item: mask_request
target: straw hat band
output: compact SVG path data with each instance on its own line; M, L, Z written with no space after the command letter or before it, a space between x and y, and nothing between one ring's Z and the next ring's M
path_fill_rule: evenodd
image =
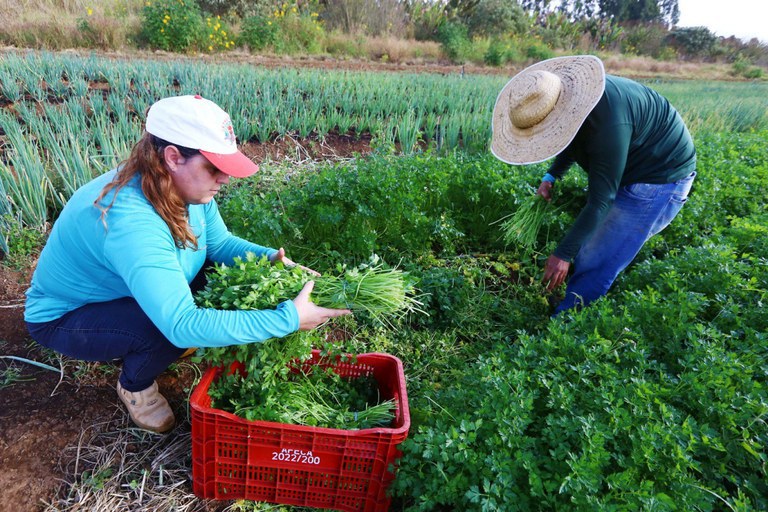
M553 73L543 70L533 72L522 78L519 88L510 90L510 96L509 100L510 106L510 120L515 127L522 129L529 128L541 122L553 109L562 91L562 84L560 78Z

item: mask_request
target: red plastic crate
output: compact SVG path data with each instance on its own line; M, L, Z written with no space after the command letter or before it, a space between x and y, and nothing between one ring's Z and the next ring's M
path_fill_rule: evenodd
M316 350L308 364L330 366L342 377L375 376L382 399L395 399L395 419L391 428L375 428L356 430L345 430L295 425L265 421L251 421L212 407L208 391L211 384L222 372L222 368L210 368L191 395L193 492L199 497L209 499L241 499L358 512L386 511L391 503L386 489L394 477L393 469L401 453L397 447L408 435L410 420L403 367L399 359L388 354L370 353L356 356L355 363L322 360Z

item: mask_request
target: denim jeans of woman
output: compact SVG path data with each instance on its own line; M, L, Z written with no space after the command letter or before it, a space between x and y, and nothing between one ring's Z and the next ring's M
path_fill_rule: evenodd
M41 323L27 323L27 327L33 339L43 346L69 357L81 360L106 362L121 359L123 368L118 380L124 389L131 392L141 391L151 386L155 379L187 350L175 346L161 333L133 298L127 297L115 300L84 305L55 320ZM205 283L204 268L190 285L193 292L202 288Z
M184 353L185 349L174 346L155 326L133 298L122 298L111 301L88 304L68 313L56 320L42 323L26 323L32 338L42 345L62 354L79 360L108 362L117 359L122 359L122 370L119 380L124 389L132 392L141 391L151 386L156 377Z
M607 293L617 276L631 263L647 240L667 227L686 202L696 174L692 174L676 182L665 184L630 184L620 189L612 206L603 222L590 239L581 248L573 262L574 271L567 284L565 297L555 310L554 315L575 307L584 307Z

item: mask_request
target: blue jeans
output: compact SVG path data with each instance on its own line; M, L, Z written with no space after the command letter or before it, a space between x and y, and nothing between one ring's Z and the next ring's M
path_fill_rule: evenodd
M621 188L605 219L592 236L581 248L573 263L574 272L567 284L565 297L555 310L554 315L571 308L585 306L607 293L619 273L629 265L649 238L663 230L674 219L686 201L696 175L694 171L688 176L676 182L665 184L655 184L635 183Z
M123 365L119 380L124 389L132 392L144 390L152 384L156 377L186 351L174 345L159 331L133 298L122 298L111 301L88 304L68 313L56 320L40 323L27 322L27 327L33 339L42 345L72 358L89 361L109 361L122 358Z

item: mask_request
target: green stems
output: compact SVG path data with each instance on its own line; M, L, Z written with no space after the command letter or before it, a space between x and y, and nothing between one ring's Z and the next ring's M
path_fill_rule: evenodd
M525 199L518 209L510 216L503 221L501 226L505 243L510 245L515 244L527 249L531 249L535 247L540 229L543 223L548 214L549 206L549 202L537 194Z

